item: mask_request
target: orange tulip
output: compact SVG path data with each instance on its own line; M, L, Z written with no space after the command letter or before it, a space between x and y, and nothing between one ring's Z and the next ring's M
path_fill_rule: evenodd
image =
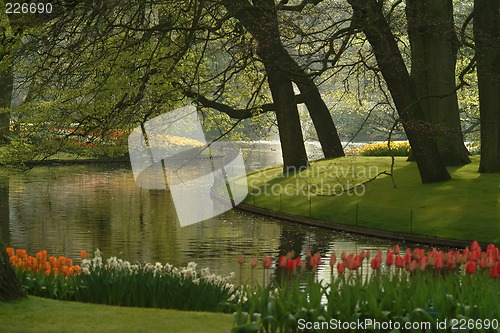
M80 251L81 260L82 259L86 259L87 255L87 252L84 250Z
M12 257L14 254L14 249L9 247L10 248L6 248L6 251L9 257Z

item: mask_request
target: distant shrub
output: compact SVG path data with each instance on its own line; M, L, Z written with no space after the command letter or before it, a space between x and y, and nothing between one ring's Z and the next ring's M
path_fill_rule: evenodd
M410 146L408 142L391 142L391 149L389 150L387 142L380 143L376 143L368 144L358 149L360 155L365 156L409 156Z
M472 142L468 142L467 141L466 146L469 151L471 155L480 155L480 142L478 141L474 141Z

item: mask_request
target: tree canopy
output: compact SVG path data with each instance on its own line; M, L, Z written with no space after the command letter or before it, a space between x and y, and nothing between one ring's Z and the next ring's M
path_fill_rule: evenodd
M55 4L51 15L2 14L0 61L2 133L8 142L3 162L47 157L58 151L87 152L112 156L123 154L127 132L146 121L186 103L196 103L208 129L223 134L232 133L239 138L251 128L258 131L255 137L263 136L274 124L280 137L285 168L308 167L303 141L309 137L319 139L326 158L344 156L341 140L356 140L357 135L393 135L394 130L409 139L423 182L445 181L450 178L445 166L469 163L463 139L481 128L482 172L498 172L498 107L487 87L496 86L496 69L487 65L495 57L498 20L490 15L478 24L472 18L486 10L480 6L472 7L472 1L459 2L426 0L426 6L417 1L298 0L294 1L256 0L196 0L134 1L62 1ZM474 75L477 62L479 86ZM493 1L490 10L498 6L498 1Z

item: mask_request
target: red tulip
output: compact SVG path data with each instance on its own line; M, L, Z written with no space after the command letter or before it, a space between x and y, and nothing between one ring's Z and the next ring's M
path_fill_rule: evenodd
M314 256L312 257L310 257L309 261L309 265L311 268L315 268L316 266L316 261Z
M333 251L330 257L330 266L333 267L335 265L336 261L336 256L335 251Z
M377 255L371 262L370 264L372 269L374 269L378 270L380 267L381 263L381 260Z
M291 259L287 261L287 266L288 270L292 270L296 269L296 261L292 259Z
M279 261L279 266L280 268L284 268L287 267L287 257L285 256L280 256Z
M386 260L386 264L387 266L391 266L394 262L394 254L390 249L387 251Z
M354 254L352 253L348 255L347 255L343 263L344 265L344 267L346 267L351 270L354 270Z
M491 267L489 271L489 277L492 278L500 278L500 263L499 261L496 265L496 266Z
M424 256L420 262L420 269L421 271L425 271L427 267L428 263L428 258Z
M411 261L411 251L407 251L404 257L404 261L407 266Z
M408 265L408 270L411 272L415 271L418 267L419 265L417 261L416 260L412 260Z
M454 252L455 251L449 251L447 255L446 265L447 269L451 270L452 269L456 267L456 256Z
M315 256L311 256L309 262L310 267L314 268L315 267L321 264L321 257L319 253L320 252L318 252L313 255Z
M356 255L354 258L354 267L353 267L355 270L362 266L363 259L360 255Z
M489 244L486 249L486 252L488 257L497 258L500 252L499 249L492 244Z
M345 267L343 263L339 262L337 265L337 269L339 274L343 274L345 271Z
M444 266L444 260L442 256L440 256L436 258L434 266L438 269L442 269Z
M487 263L486 258L484 258L480 260L479 263L480 268L484 270L486 267L487 269Z
M475 262L473 261L468 261L465 267L465 270L467 274L474 274L476 271L477 266Z
M470 249L471 251L475 251L475 250L479 249L480 252L481 250L481 248L478 242L474 240L471 244Z
M395 258L395 266L398 268L404 268L405 266L405 259L402 257L398 255Z
M425 251L424 250L419 248L415 248L413 252L413 258L418 261L419 261L424 257L425 253Z
M241 253L238 258L238 263L241 265L243 265L245 260L244 257L243 253Z
M252 268L255 268L257 266L258 262L256 258L252 258L250 263Z
M396 244L393 249L393 252L397 255L399 255L400 249L399 245L397 244Z
M265 269L269 269L272 265L272 259L265 254L263 257L262 262L262 267Z
M302 263L302 259L300 256L295 259L296 263L296 267L298 268L302 268L303 262Z

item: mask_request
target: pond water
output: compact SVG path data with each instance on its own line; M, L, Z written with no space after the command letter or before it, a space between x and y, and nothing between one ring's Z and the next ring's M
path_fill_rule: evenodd
M36 167L27 173L0 177L0 236L3 243L16 248L25 248L32 254L41 249L46 249L51 255L64 255L78 259L80 250L94 251L98 247L105 257L115 256L130 261L166 262L179 266L194 260L200 267L209 267L212 272L223 275L238 271L237 257L241 252L249 259L266 253L276 258L280 254L292 248L297 253L305 253L306 249L319 250L326 259L334 249L340 255L341 251L354 252L363 249L375 250L392 244L382 241L314 228L296 226L281 221L232 210L200 223L184 227L179 224L169 191L139 189L135 183L130 165L126 163L101 165L53 165ZM279 158L264 160L259 156L259 166L279 162ZM329 274L329 267L324 265L320 270L325 277ZM245 265L245 274L249 274L249 265Z

